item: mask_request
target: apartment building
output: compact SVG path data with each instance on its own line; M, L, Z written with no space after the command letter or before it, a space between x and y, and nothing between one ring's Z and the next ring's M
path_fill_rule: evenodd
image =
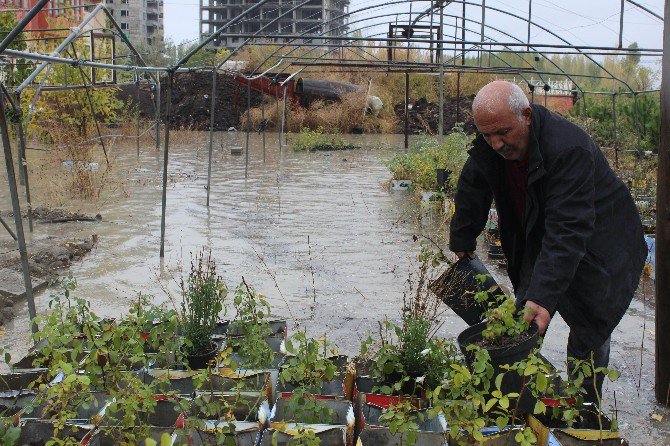
M24 30L31 33L31 37L39 37L43 34L42 30L48 29L52 26L49 19L59 18L63 18L67 19L67 24L71 26L75 26L79 24L97 4L104 0L51 0L29 23ZM38 0L0 0L0 9L13 11L19 21L31 9L38 3ZM104 20L96 25L104 24Z
M132 42L152 44L163 41L164 35L163 0L105 0L106 5L121 28Z
M275 33L297 35L307 32L311 34L322 34L330 36L339 36L347 33L346 20L341 16L348 11L349 0L312 0L307 4L292 12L262 31L262 35ZM200 32L201 38L205 38L218 30L227 22L255 4L259 0L200 0ZM294 0L275 0L265 4L240 23L229 28L224 33L238 33L242 34L255 33L281 15L300 3ZM214 41L214 46L233 49L246 39L243 37L223 37ZM282 39L272 39L277 41Z

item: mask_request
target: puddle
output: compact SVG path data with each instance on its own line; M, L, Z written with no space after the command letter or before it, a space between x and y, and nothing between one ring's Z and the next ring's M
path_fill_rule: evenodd
M102 316L117 316L132 303L138 291L154 295L157 302L169 300L168 293L178 300L180 271L189 264L191 252L208 245L229 287L235 287L243 277L267 296L275 315L288 318L313 335L325 335L345 353L355 354L367 330L377 331L377 322L385 317L398 319L408 273L415 270L418 247L412 236L423 234L444 245L448 226L439 213L422 208L404 192L391 193L385 185L390 176L383 161L402 149L402 135L360 135L346 141L364 148L339 152L295 153L288 148L280 155L276 134L266 134L265 162L260 135L252 134L247 179L245 175L245 155L231 155L230 147L245 146L244 133L216 133L210 203L206 208L207 160L207 132L171 132L165 260L159 260L162 152L155 151L153 142L144 143L139 160L133 140L113 145L114 169L97 203L61 198L66 209L92 215L102 214L102 222L70 222L57 225L35 225L34 239L56 236L88 237L98 233L98 246L82 261L69 268L78 281L78 294L91 300L93 308ZM613 337L611 365L623 371L621 380L606 387L606 406L613 406L615 391L621 429L632 444L669 445L670 414L653 404L654 362L653 309L636 299ZM33 206L54 206L53 189L62 185L66 176L54 174L57 163L44 151L29 152ZM9 325L0 340L17 357L28 348L27 310ZM542 352L556 364L561 364L568 331L564 323L556 318ZM449 310L441 333L456 336L466 325ZM641 384L638 391L642 327L646 323ZM37 295L37 311L45 311L49 291ZM0 208L11 208L6 187L0 188ZM667 415L662 423L649 420L652 413ZM6 184L5 172L0 172L0 181ZM378 151L370 148L381 145L386 147ZM0 238L10 237L2 231Z

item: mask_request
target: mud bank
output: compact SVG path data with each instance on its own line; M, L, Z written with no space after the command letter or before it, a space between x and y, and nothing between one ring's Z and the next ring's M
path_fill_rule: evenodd
M60 236L47 236L27 242L27 250L29 257L29 264L33 288L33 292L39 291L47 286L49 282L65 272L73 263L82 260L96 245L98 238L96 233L87 238ZM5 325L9 322L25 303L25 286L23 281L21 261L16 242L4 234L0 241L0 325ZM101 219L100 215L93 217L82 214L61 209L51 209L43 207L38 207L31 212L34 224L38 227L46 223L63 225L90 224ZM5 221L13 228L13 213L9 211L0 212ZM27 230L26 212L23 210L24 226Z

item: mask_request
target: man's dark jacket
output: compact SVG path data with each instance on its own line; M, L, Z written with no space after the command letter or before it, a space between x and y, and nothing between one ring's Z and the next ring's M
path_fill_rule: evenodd
M450 249L455 252L475 250L477 238L484 228L491 203L494 198L499 218L501 244L508 262L508 271L518 302L530 300L546 308L552 315L558 311L576 336L591 349L598 348L610 335L625 313L637 287L647 253L639 215L628 189L612 170L597 144L579 127L539 105L532 105L532 119L528 160L526 219L523 225L517 224L513 206L506 189L504 159L491 148L480 134L475 140L459 179L455 200L456 211L450 226Z

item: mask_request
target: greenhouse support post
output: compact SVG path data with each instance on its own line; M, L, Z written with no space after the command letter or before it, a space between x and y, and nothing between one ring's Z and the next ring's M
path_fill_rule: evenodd
M166 216L168 168L169 144L170 117L174 72L170 71L168 74L168 80L166 100L165 125L164 154L162 180L162 197L161 220L160 250L159 255L161 259L164 258L165 250L165 238Z
M161 86L160 82L155 84L156 92L155 97L156 105L155 128L156 137L155 138L156 146L156 150L160 150L160 129L161 123L160 125L161 107Z
M211 176L212 166L213 140L213 136L215 120L216 95L217 87L217 70L215 67L212 72L212 84L210 108L210 124L209 135L208 158L207 182L206 205L209 208L210 200Z
M655 389L657 402L668 405L670 398L670 267L670 0L666 0L664 9L665 14L663 40L662 79L660 94L660 138L657 180L656 249L656 286L655 357L656 368L655 373L656 382Z
M438 59L440 64L439 83L439 110L438 133L439 142L442 143L444 139L444 64L443 45L440 41L438 44ZM438 34L438 39L443 41L444 13L444 4L440 8L440 22Z
M408 144L409 128L409 73L405 71L405 96L404 119L404 149L408 151L409 142Z
M139 77L136 73L136 100L137 104L136 117L136 145L137 157L140 158L140 82Z
M25 187L25 192L27 211L27 217L29 230L32 234L33 230L32 203L31 198L29 177L27 165L26 150L26 142L23 124L23 113L19 103L21 103L20 94L16 94L13 98L3 84L0 84L0 88L10 103L14 112L17 116L16 129L19 147L19 167L20 177L24 180L20 183Z
M281 125L280 140L280 152L283 156L283 148L285 145L285 125L286 121L287 101L287 86L284 86L283 95L283 105Z
M250 130L251 124L250 119L251 97L251 79L247 79L247 100L246 123L245 129L246 131L246 137L245 160L245 179L249 178L248 177L249 158L250 140Z
M30 326L33 333L37 332L37 328L34 322L36 315L36 311L30 274L30 269L24 232L15 174L7 124L5 111L4 100L5 95L0 92L0 100L3 101L0 105L0 129L7 173L7 177L12 205L12 210L14 215L16 235L18 244L23 276L30 321Z
M261 123L262 137L263 157L263 161L265 164L266 160L266 129L267 125L265 119L265 103L262 97L261 100Z

